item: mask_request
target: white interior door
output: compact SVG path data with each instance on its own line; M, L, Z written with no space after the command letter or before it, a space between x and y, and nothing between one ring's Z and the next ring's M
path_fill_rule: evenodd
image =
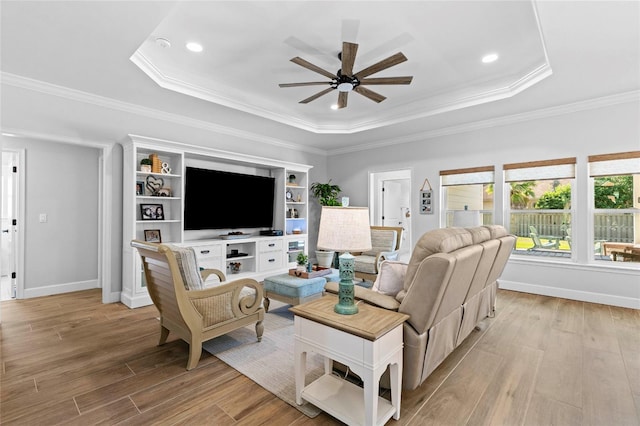
M17 229L16 222L17 218L18 182L16 170L18 163L18 152L2 151L2 200L0 245L1 249L0 266L1 283L0 287L0 300L8 300L16 297L16 277Z
M394 226L392 227L402 226L401 214L402 204L402 191L400 183L396 181L383 181L383 203L382 220L383 226Z

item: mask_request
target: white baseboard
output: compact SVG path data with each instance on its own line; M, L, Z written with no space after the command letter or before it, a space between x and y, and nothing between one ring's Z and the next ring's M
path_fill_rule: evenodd
M635 309L640 309L640 299L589 292L575 290L563 288L545 286L511 281L499 280L499 288L503 289L542 295L563 298L573 300L609 305Z
M24 299L60 294L91 289L100 288L98 279L94 279L85 281L57 284L33 288L25 288L23 291L23 295Z
M133 296L133 297L128 295L124 292L122 292L120 301L124 304L130 308L136 308L146 306L153 304L153 302L148 294Z

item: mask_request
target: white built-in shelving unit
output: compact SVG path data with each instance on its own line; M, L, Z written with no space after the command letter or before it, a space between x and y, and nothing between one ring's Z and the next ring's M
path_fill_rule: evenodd
M283 273L294 266L298 252L307 252L308 232L308 173L310 166L198 147L182 143L132 135L123 142L123 286L120 301L132 308L148 305L152 303L147 291L139 254L129 245L132 239L145 240L145 232L160 231L162 242L194 247L201 268L214 268L225 272L228 281L241 278L252 278L260 280L267 276ZM229 238L227 230L184 231L184 176L186 166L236 171L250 175L252 170L257 174L272 176L275 180L274 221L272 229L283 231L283 236L260 235L260 229L243 229L243 238ZM154 173L141 171L140 161L154 154L171 169ZM144 215L143 205L160 206L164 215L160 218L154 218L151 210ZM215 208L233 208L233 204L227 201L218 203ZM148 187L155 189L164 188L163 195L152 194Z

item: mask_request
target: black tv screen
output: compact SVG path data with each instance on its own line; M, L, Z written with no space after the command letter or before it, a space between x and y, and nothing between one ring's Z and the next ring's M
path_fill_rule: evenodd
M275 178L190 167L186 167L185 180L185 209L184 214L185 230L220 229L253 228L273 228Z

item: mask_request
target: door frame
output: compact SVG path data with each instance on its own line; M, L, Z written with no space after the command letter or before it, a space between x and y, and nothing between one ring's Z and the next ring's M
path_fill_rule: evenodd
M2 129L4 138L21 138L76 145L99 149L98 192L99 190L99 222L97 239L98 243L98 281L102 291L102 303L112 303L120 301L121 291L113 291L112 287L113 249L113 239L112 215L110 209L113 205L114 193L113 181L114 177L114 149L117 142L107 142L83 139L31 132L19 129ZM19 181L21 201L19 207L21 215L18 219L18 242L21 246L18 250L20 258L18 265L16 299L22 298L24 294L24 277L24 234L25 212L24 201L26 197L25 174L24 176L26 151L20 148L6 148L2 147L2 151L21 150L19 170L21 176ZM6 132L13 136L8 136L4 134Z
M382 202L381 189L384 181L391 180L408 180L410 189L412 186L412 169L398 169L398 170L375 172L369 172L369 190L370 222L373 225L383 224L377 219L381 219L382 209ZM409 230L406 234L405 248L408 248L410 253L413 248L411 230L413 229L412 222L412 216L408 216L409 226ZM410 205L413 201L409 193L409 199Z

